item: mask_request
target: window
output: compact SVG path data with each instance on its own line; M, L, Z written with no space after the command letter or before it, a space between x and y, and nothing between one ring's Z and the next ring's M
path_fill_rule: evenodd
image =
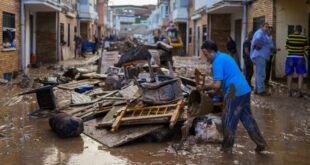
M68 24L68 45L70 48L71 35L71 26L72 25Z
M294 30L296 26L300 26L303 27L300 25L288 25L288 35L294 34Z
M169 6L164 7L166 8L165 17L166 18L170 17L169 16Z
M192 28L189 28L189 39L188 40L190 44L192 41Z
M265 16L261 16L263 17L257 17L253 19L253 32L257 31L260 27L265 21Z
M294 25L288 25L288 35L295 33L294 32Z
M203 41L206 41L208 38L208 30L207 25L203 25L203 39L202 37Z
M7 13L8 12L3 12L3 44L3 48L16 48L15 41L15 35L16 31L15 24L15 14Z

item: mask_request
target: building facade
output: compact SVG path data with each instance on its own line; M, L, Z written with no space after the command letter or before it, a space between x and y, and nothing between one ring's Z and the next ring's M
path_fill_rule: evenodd
M97 4L97 0L80 0L79 5L79 16L80 30L80 34L82 37L84 41L94 41L95 37L97 31L98 31L97 23L98 19Z
M208 1L200 0L190 0L188 10L189 15L188 20L188 43L189 55L194 56L201 56L200 44L205 40L208 39L215 41L218 45L220 51L228 53L226 46L228 36L231 36L236 43L237 47L237 51L243 68L243 43L248 32L257 30L263 22L267 22L272 26L275 32L272 36L272 38L277 47L281 49L277 54L273 69L273 77L282 78L285 76L285 63L287 52L284 46L285 45L286 37L292 32L295 25L302 25L304 34L309 38L309 20L310 6L308 1L302 0L295 1L283 0L249 0L245 1L227 0L212 0Z
M98 23L97 21L98 25L98 34L99 38L101 38L105 36L106 36L107 30L107 13L108 1L106 0L98 0Z
M113 28L117 31L118 35L123 36L130 36L132 33L133 28L138 24L142 23L141 26L144 26L143 23L149 16L151 13L151 9L155 8L154 7L153 5L143 6L126 5L123 5L119 6L112 6L110 7L113 12Z
M20 61L20 53L21 49L20 38L20 1L18 0L1 0L0 3L0 32L1 30L0 37L0 77L3 78L5 73L11 73L19 70L21 62Z

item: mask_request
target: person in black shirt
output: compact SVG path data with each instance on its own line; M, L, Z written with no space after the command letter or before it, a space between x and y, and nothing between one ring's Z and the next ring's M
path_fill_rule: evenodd
M249 31L246 41L244 41L243 46L243 54L245 69L245 76L248 83L252 88L251 81L253 74L253 63L250 57L251 43L251 41L253 37L253 32L251 31L250 33Z
M227 49L229 52L229 53L234 59L238 65L240 69L240 62L237 50L235 41L230 37L232 36L228 36L227 41L228 39L227 44Z

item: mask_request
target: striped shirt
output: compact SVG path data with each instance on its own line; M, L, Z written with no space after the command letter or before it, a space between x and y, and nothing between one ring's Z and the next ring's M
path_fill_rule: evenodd
M291 56L304 56L305 50L306 50L310 47L307 46L307 38L303 35L297 34L293 34L288 36L285 47L288 49L288 55Z

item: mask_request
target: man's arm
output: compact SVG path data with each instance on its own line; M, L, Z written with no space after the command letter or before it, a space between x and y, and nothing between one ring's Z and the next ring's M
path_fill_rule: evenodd
M251 48L247 47L246 46L245 51L246 56L250 57L250 49Z
M205 87L206 90L211 90L212 89L219 90L221 87L222 80L214 80L211 84L207 84Z
M263 35L261 33L257 33L259 34L255 35L255 37L254 37L252 42L254 49L259 50L262 48L261 45L262 40L261 42L262 38L263 40Z

